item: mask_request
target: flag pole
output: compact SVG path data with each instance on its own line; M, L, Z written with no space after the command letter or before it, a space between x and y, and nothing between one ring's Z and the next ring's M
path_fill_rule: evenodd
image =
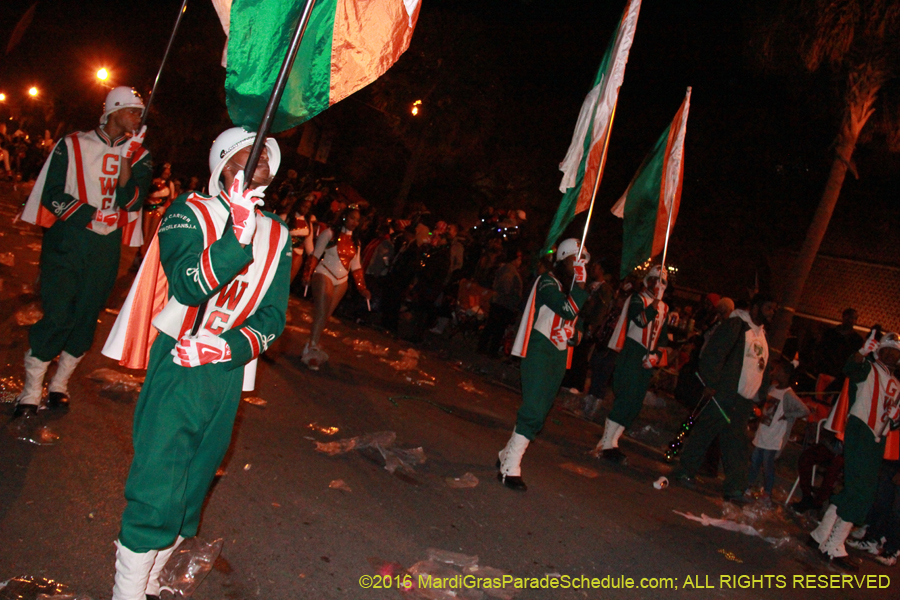
M664 245L664 249L661 262L661 266L664 271L665 269L667 253L667 249L670 235L672 220L672 215L674 211L674 206L669 205L668 210L668 219L667 224L666 235Z
M592 217L593 209L605 166L610 138L617 107L618 96L611 112L600 160L600 164L594 184L585 225L578 253L577 258L581 259L589 227ZM573 277L572 284L570 290L574 287L575 282Z
M186 10L187 0L183 0L180 8L171 34L152 88L151 92L144 110L138 132L145 125L149 115L150 108L154 99L161 74L169 56L173 43L178 31L183 16Z
M243 172L245 185L250 185L261 155L267 135L270 131L276 108L280 103L288 78L301 43L302 37L308 24L315 0L307 0L292 37L291 42L275 83L272 94L267 105L259 127L249 156ZM199 307L191 332L194 337L200 329L205 314L208 301L204 301ZM225 226L226 231L231 225L231 216Z

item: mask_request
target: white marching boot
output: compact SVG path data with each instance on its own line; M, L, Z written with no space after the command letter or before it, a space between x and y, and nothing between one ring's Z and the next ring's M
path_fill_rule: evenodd
M60 355L57 368L48 386L48 406L51 408L67 408L69 404L68 383L77 366L86 354L76 357L64 351Z
M514 431L505 448L499 452L497 466L499 470L497 479L507 487L519 491L526 491L527 487L521 476L521 460L530 442L526 437L519 434Z
M820 551L827 556L832 564L842 569L855 572L859 570L859 562L849 557L844 544L853 527L853 523L844 521L838 516L830 535L826 541L820 547Z
M30 349L25 355L24 359L25 373L25 379L22 392L16 398L17 405L14 416L17 417L28 412L34 414L42 399L44 378L50 364L50 361L45 362L33 356Z
M603 436L595 448L591 453L594 456L601 456L605 459L617 463L625 464L627 460L626 456L618 449L618 441L625 429L625 427L607 418L605 424Z
M117 541L115 585L114 583L112 600L146 600L146 589L150 573L158 553L156 550L140 553L134 552L125 547L121 542Z
M614 424L616 425L616 429L613 434L612 447L618 449L618 442L625 430L625 426L618 424Z
M837 520L836 505L830 504L827 508L822 518L818 527L810 533L810 537L820 546L828 539Z
M184 537L178 536L173 545L168 548L158 551L151 569L145 591L145 595L158 597L160 590L159 577L168 560L183 541Z

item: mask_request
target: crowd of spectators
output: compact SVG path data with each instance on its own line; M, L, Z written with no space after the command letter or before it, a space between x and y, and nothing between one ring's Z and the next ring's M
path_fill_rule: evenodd
M382 214L351 190L330 180L307 181L290 169L284 179L269 188L266 198L267 209L278 214L301 239L296 239L292 275L300 274L317 236L336 223L349 207L360 212L354 238L358 240L360 261L370 299L364 298L352 285L337 312L345 317L384 329L404 340L419 344L428 336L463 336L484 356L516 363L509 355L531 282L552 265L548 257L535 261L535 244L524 239L527 222L525 211L484 209L473 226L439 220L422 204L413 204L402 218ZM763 498L771 499L776 461L795 427L780 427L773 433L772 417L787 413L784 397L792 398L790 416L807 425L797 469L801 497L793 506L798 512L823 508L842 474L842 441L816 425L827 416L844 382L843 365L864 343L856 328L857 312L850 307L843 312L840 325L826 329L801 347L799 369L786 360L776 361L778 377L774 403L771 389L760 394L770 400L760 405L751 427L758 427L751 474L764 470ZM611 384L617 353L608 346L622 308L633 293L640 292L642 272L618 280L605 260L594 257L589 266L587 288L589 296L580 314L585 334L575 350L561 390L580 400L574 404L585 419L597 421L613 393ZM678 290L672 271L664 299L670 308L668 319L669 345L674 351L668 366L660 371L652 385L653 393L668 393L690 410L700 401L703 386L695 375L702 350L718 327L736 309L747 308L750 298L734 300L711 293ZM849 544L876 553L887 564L896 564L900 539L897 463L886 465L869 535ZM54 144L49 131L37 139L18 129L10 134L5 123L0 123L0 179L26 180L35 178ZM203 189L201 177L176 178L169 163L158 166L144 214L148 222L157 222L172 199L187 191ZM716 475L721 460L718 445L713 442L706 456L705 474ZM294 278L293 292L304 295L301 277ZM813 475L817 467L824 478L817 488Z

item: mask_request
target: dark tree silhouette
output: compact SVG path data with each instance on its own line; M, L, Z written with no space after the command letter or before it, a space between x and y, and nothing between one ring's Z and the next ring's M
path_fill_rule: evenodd
M892 150L900 150L900 113L893 92L900 75L900 0L796 0L782 2L781 8L764 24L760 57L767 66L774 69L804 68L809 74L827 70L840 92L841 121L834 145L834 157L822 196L798 257L792 268L769 342L775 350L782 348L814 260L826 231L848 170L857 175L852 155L858 144L869 140L880 134Z

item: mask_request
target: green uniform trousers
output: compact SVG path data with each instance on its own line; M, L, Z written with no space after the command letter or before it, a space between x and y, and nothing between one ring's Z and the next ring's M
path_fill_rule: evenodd
M99 314L105 305L116 280L119 265L122 236L121 229L104 236L83 228L77 228L58 220L44 233L40 261L41 298L44 315L29 331L29 341L33 356L45 362L53 359L63 351L77 358L88 351L92 344Z
M753 402L737 394L730 395L718 394L716 398L723 409L731 420L730 424L726 422L715 403L711 400L697 418L681 456L680 472L692 477L698 472L704 461L706 451L715 438L719 437L725 476L723 491L726 496L742 495L746 489L748 477L749 447L747 435L747 425L753 411Z
M612 410L608 416L609 420L629 428L640 412L651 380L656 370L652 369L645 369L642 364L647 352L646 348L630 338L626 338L622 349L617 356L613 380L614 401Z
M838 516L843 520L860 526L864 524L867 516L875 500L878 484L878 476L884 453L886 441L884 437L876 444L874 435L870 428L856 416L849 415L844 436L844 486L841 492L831 497L831 503L836 504Z
M544 336L536 331L532 331L525 358L521 362L521 374L523 402L517 414L515 431L532 441L543 427L546 418L553 405L566 371L567 359L567 350L560 351Z
M217 470L228 448L239 403L243 376L243 368L228 370L229 362L188 368L174 364L170 352L176 343L172 338L160 333L151 348L148 372L135 411L133 433L134 457L125 487L126 505L119 540L134 553L164 548L172 544L178 535L187 538L196 535L203 503Z

